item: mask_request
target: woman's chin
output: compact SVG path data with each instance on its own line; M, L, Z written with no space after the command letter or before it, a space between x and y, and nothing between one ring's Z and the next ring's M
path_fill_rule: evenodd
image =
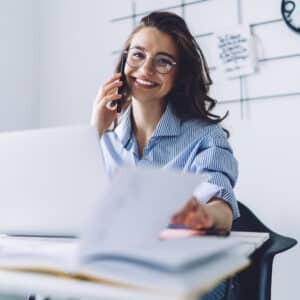
M154 105L160 104L164 102L161 98L154 97L156 96L154 95L148 95L137 93L132 93L132 102L143 103L152 103Z

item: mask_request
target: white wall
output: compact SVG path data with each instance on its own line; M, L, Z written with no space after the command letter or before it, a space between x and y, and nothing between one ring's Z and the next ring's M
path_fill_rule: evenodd
M38 89L39 85L38 78L38 37L37 8L35 0L20 1L16 0L4 1L6 0L0 0L0 98L0 131L5 130L13 130L26 128L30 128L38 126L38 114L39 110L38 95Z
M112 74L115 57L110 52L119 49L132 27L132 20L110 23L111 18L129 15L131 11L131 1L66 0L38 1L0 1L0 23L4 19L9 26L0 26L0 32L10 41L0 48L0 56L1 68L0 72L1 86L0 93L1 109L0 130L34 126L38 123L42 127L88 122L92 103L100 83ZM244 104L242 117L240 104L222 102L218 111L230 110L230 116L225 124L231 131L231 141L240 164L240 176L236 191L238 198L256 211L268 226L281 233L293 236L300 241L300 230L298 190L300 141L298 114L300 110L300 96L251 101ZM300 91L299 79L300 57L292 59L260 64L260 73L246 79L245 88L248 97L273 93ZM222 24L235 24L237 19L236 0L211 0L186 8L186 19L195 34L212 31ZM300 36L287 29L282 21L273 26L257 27L255 31L260 49L261 58L300 52ZM297 294L298 274L300 257L299 246L280 256L275 259L273 274L273 300L291 299ZM243 19L252 23L260 22L280 17L280 0L242 0ZM218 99L223 100L232 95L239 97L239 81L229 81L222 85L216 84L212 92ZM148 1L136 0L137 13L162 7L162 2L157 0ZM200 42L209 57L209 43L201 38ZM163 5L167 6L182 3L178 0L164 0ZM171 9L180 14L181 9ZM17 82L21 89L14 89ZM28 77L36 80L27 82ZM39 79L34 76L39 72ZM1 83L5 80L4 89ZM13 8L18 4L18 10ZM26 73L30 69L30 76Z
M41 104L40 109L40 123L41 127L87 122L90 116L92 103L97 92L99 84L112 73L112 62L110 42L112 38L110 31L109 12L110 4L104 5L104 2L95 0L81 1L63 0L56 0L52 1L41 1L40 6L40 26L42 34L40 38L40 76L41 80L40 91Z
M275 100L257 101L247 104L248 115L249 119L239 120L233 116L239 114L239 107L231 105L227 107L231 110L233 133L232 141L240 164L240 174L239 181L236 191L239 199L255 210L267 226L280 233L292 236L300 242L300 222L299 218L300 206L298 199L299 182L299 176L298 172L300 164L300 139L298 115L300 108L300 103L299 98L284 98ZM287 252L279 255L274 259L273 276L272 299L296 299L300 261L299 245Z

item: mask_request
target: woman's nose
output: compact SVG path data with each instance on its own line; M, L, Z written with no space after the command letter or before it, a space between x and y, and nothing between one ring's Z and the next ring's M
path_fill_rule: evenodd
M153 63L152 58L148 57L149 58L146 58L144 63L141 67L142 70L144 74L151 74L151 75L155 73L155 69Z

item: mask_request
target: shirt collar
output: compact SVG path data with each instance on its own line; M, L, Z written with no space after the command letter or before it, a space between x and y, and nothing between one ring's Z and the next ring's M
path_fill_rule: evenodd
M181 122L179 118L177 118L173 111L170 103L168 103L165 111L161 117L154 131L153 136L159 137L160 136L176 136L180 134L180 128Z
M164 113L162 115L153 133L152 137L169 136L176 136L180 134L180 127L181 123L180 119L176 117L172 110L170 102L168 103ZM131 106L129 106L122 117L118 125L115 130L115 131L121 142L124 146L128 143L130 139L132 134L131 117Z

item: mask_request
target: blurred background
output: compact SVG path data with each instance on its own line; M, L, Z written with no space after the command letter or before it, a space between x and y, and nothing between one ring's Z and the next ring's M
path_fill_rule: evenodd
M118 52L132 29L144 15L153 10L161 9L175 12L184 17L192 32L206 56L214 83L210 95L220 102L215 112L222 114L229 110L229 116L223 124L231 133L230 141L240 165L240 175L236 190L237 198L253 209L267 225L276 231L293 237L300 241L300 205L299 201L300 138L299 125L300 97L300 34L293 31L284 22L281 12L281 0L208 0L204 1L156 0L118 0L103 1L97 0L0 0L0 132L88 123L94 98L101 83L112 75ZM215 60L215 33L228 28L235 28L240 23L249 28L252 34L256 62L252 73L229 79L221 75ZM300 263L300 253L299 246L275 258L273 274L272 300L292 299L296 296Z

